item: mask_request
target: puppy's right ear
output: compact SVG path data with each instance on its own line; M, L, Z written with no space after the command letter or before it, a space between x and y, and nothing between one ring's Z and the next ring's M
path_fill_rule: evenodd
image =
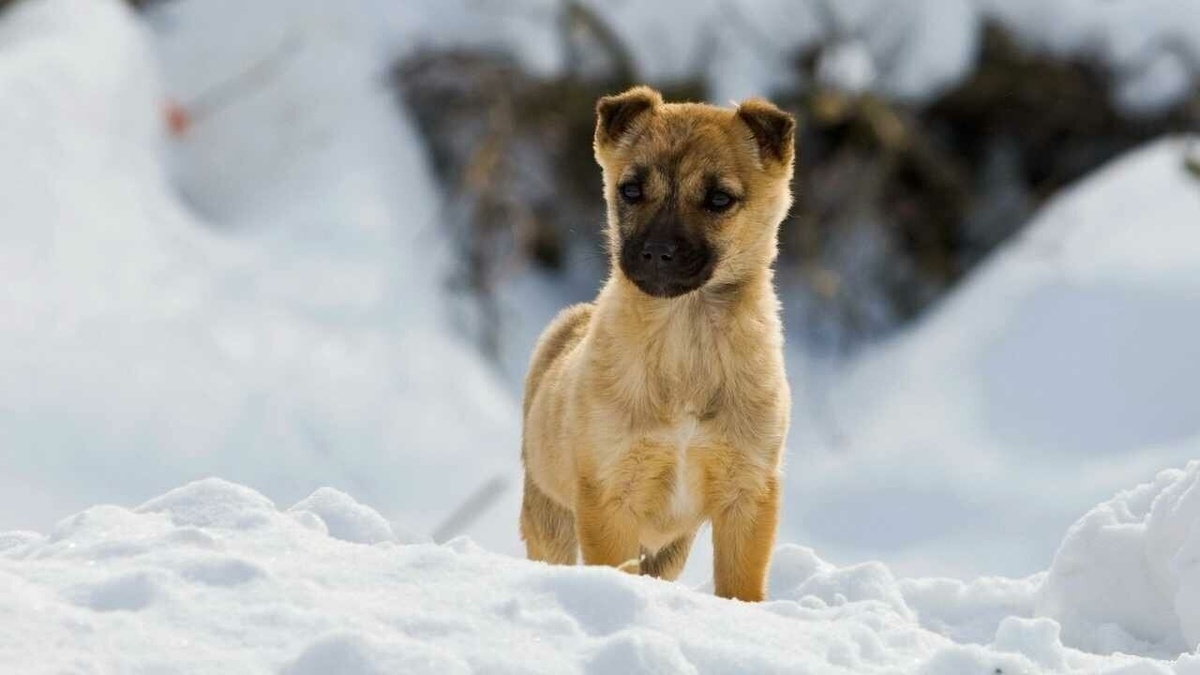
M602 97L596 105L597 125L595 135L595 146L599 148L615 143L628 132L637 118L662 104L663 100L660 93L649 87L643 85L634 87L619 95Z

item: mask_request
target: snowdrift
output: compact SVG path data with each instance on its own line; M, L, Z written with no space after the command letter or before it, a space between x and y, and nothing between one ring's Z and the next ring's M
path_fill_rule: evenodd
M37 0L15 4L0 20L0 185L0 275L0 528L46 528L61 514L98 502L135 503L180 483L216 473L292 502L324 484L351 490L426 536L480 484L516 473L516 406L477 354L441 317L444 243L434 230L437 198L416 139L375 77L384 59L372 51L371 33L343 8L319 2L269 3L168 2L159 46L123 2L115 0ZM204 92L281 52L264 36L287 35L285 55L250 92L197 120L187 137L168 148L160 112L169 96L189 106ZM476 538L500 550L516 550L515 505L471 530ZM166 93L156 67L159 47L174 89Z
M399 543L386 518L344 494L326 488L284 511L251 489L214 478L184 485L133 509L98 505L59 522L46 536L22 531L0 536L0 670L16 672L104 672L457 673L486 672L605 673L997 673L1198 673L1200 658L1185 655L1173 662L1125 655L1095 656L1063 646L1056 620L1032 617L1034 599L1076 639L1104 641L1119 635L1195 635L1200 609L1195 534L1179 524L1200 522L1199 462L1120 496L1097 509L1073 529L1049 575L1022 580L986 579L969 584L945 579L896 579L882 563L836 568L803 547L784 546L777 553L771 577L771 600L757 605L725 600L675 584L624 574L608 568L554 567L490 553L462 538L445 545ZM1162 564L1179 588L1173 615L1144 581ZM1125 506L1140 509L1145 520L1118 539L1111 514ZM1122 564L1143 556L1146 567Z
M1091 651L1155 652L1169 654L1194 650L1200 643L1200 462L1193 461L1183 470L1162 471L1154 481L1123 492L1097 507L1072 526L1058 552L1038 597L1037 612L1060 620L1065 641Z
M1195 459L1195 439L1200 437L1200 358L1200 226L1200 182L1183 168L1187 138L1165 138L1117 160L1051 202L1018 238L1008 244L915 328L863 356L833 383L824 402L813 396L814 380L793 365L805 363L801 354L789 359L798 375L789 492L795 496L789 538L810 543L837 561L883 557L905 574L1027 574L1046 567L1063 531L1085 510L1133 481L1150 479L1161 469Z

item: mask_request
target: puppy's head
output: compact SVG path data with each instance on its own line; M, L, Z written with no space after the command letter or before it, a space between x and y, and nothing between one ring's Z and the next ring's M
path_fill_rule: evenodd
M762 99L749 99L733 109L690 103L666 104L659 93L645 86L599 100L594 145L596 159L603 169L610 251L616 274L622 274L648 295L664 298L676 297L707 286L734 286L769 267L776 256L778 227L791 203L790 185L794 153L794 118Z

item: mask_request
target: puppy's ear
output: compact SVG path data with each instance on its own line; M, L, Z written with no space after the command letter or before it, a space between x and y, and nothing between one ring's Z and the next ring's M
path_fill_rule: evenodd
M663 103L661 95L655 90L643 85L634 87L619 95L602 97L596 105L597 121L595 136L596 147L602 147L616 142L627 132L638 117L652 110Z
M757 144L764 163L790 164L794 155L794 144L796 123L794 117L762 98L751 98L740 104L737 110L737 116L749 129Z

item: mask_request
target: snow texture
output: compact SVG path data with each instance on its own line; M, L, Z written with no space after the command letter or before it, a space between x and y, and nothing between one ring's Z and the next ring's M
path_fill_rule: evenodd
M1070 529L1054 560L1038 598L1037 613L1055 618L1062 624L1065 640L1089 650L1172 654L1194 649L1200 642L1200 462L1192 462L1183 470L1162 471L1153 482L1122 493L1093 509Z
M554 567L487 552L462 539L447 545L348 542L294 516L313 503L352 505L350 497L325 489L289 510L279 510L264 496L234 483L210 478L183 486L135 508L96 505L58 523L48 536L4 535L0 561L0 672L96 672L463 673L482 672L579 673L921 673L931 675L974 673L1197 673L1196 657L1157 660L1121 654L1099 656L1064 647L1058 621L1030 616L1030 601L1041 577L1022 581L993 579L969 585L946 579L897 580L879 562L837 569L803 547L783 546L775 556L770 600L759 605L723 600L679 584L632 576L608 568ZM1119 631L1166 618L1154 602L1126 603L1122 617L1111 616L1117 590L1143 591L1120 582L1131 570L1107 558L1116 545L1082 545L1103 540L1091 514L1072 530L1059 560L1071 552L1071 565L1057 561L1041 589L1044 598L1080 593L1113 598L1112 606L1076 604L1064 632L1110 640ZM1098 506L1096 513L1156 493L1155 509L1145 540L1170 539L1180 521L1200 519L1200 500L1185 498L1200 474L1199 463ZM1196 631L1195 536L1182 536L1179 550L1183 630ZM1006 604L1027 614L999 616L994 609Z

